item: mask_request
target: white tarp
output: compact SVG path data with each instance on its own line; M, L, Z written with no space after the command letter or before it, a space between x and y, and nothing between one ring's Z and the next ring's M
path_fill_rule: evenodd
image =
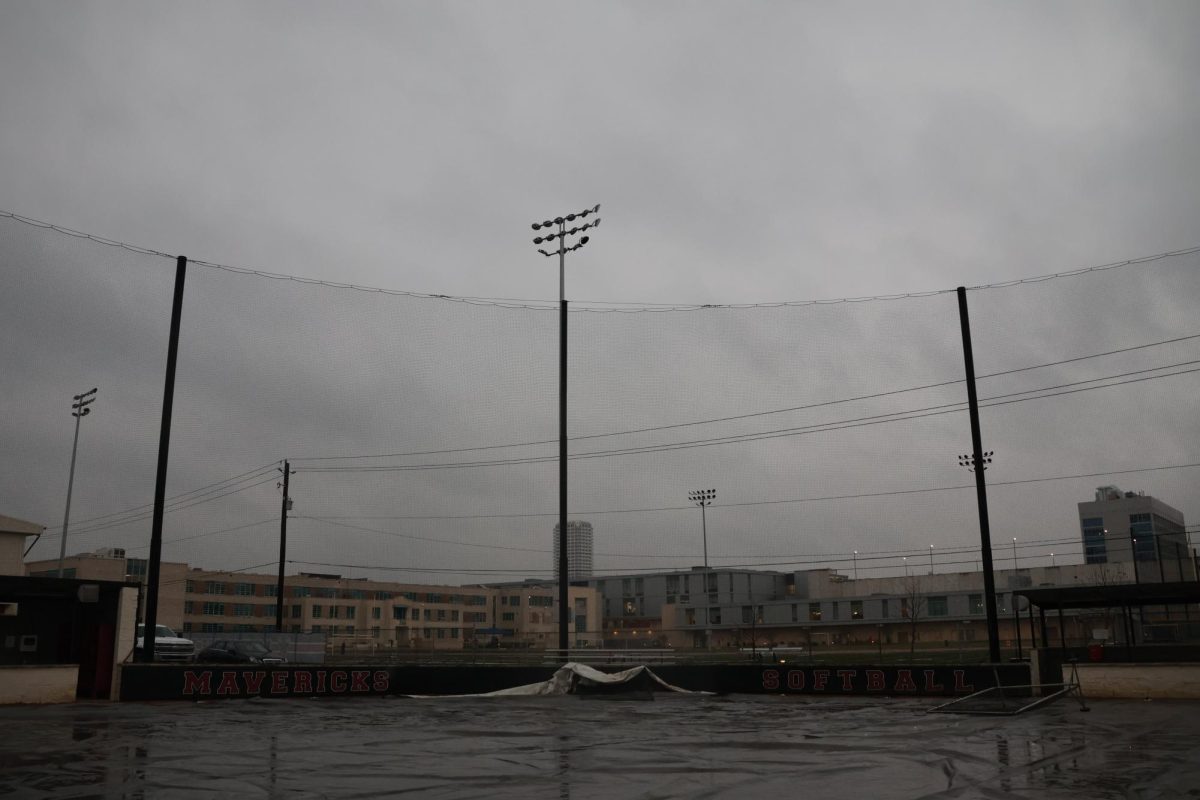
M549 696L575 694L578 686L589 687L614 687L625 683L633 690L642 689L649 680L666 691L689 694L711 694L710 692L687 690L668 683L655 674L645 664L615 673L605 673L585 664L574 662L568 662L558 669L550 679L541 682L478 694L451 695L455 697L534 696Z

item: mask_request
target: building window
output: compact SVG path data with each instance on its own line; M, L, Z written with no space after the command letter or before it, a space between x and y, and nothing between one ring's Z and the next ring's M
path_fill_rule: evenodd
M947 596L929 596L927 599L927 605L929 616L934 617L948 616L948 600Z
M1086 518L1081 520L1084 547L1085 563L1089 564L1098 563L1107 563L1107 550L1106 533L1103 523L1103 518Z
M820 603L809 603L809 621L821 621L822 617L822 613Z
M194 614L194 602L189 600L184 602L184 614Z
M407 607L399 606L394 606L392 610L393 612L393 620L398 621L407 621Z
M204 592L210 594L225 594L225 586L223 582L211 581L206 581Z
M900 598L901 606L901 617L906 619L910 617L910 607L908 598Z
M233 612L235 616L254 616L254 606L250 604L235 604L233 607Z
M447 609L436 609L436 617L437 621L446 621L447 617Z
M316 590L316 595L319 597L329 599L333 599L337 597L337 593L336 589L329 587L321 587Z
M392 593L385 591L376 591L374 595L374 599L380 601L388 601L392 599Z
M502 621L511 622L515 620L515 612L502 612L501 617Z
M329 610L329 618L333 619L337 619L341 617L341 607L336 605L330 605Z
M460 617L460 613L458 609L454 609L450 611L450 621L459 621Z
M371 612L371 618L374 620L381 620L381 607L372 607Z
M552 607L555 599L551 596L530 596L528 599L528 605L532 607Z
M205 602L203 606L203 614L211 616L223 616L225 612L224 605L223 603L211 602Z
M1150 513L1130 514L1130 534L1132 538L1135 557L1137 561L1152 561L1156 559L1156 551L1152 519Z
M859 620L863 619L863 601L850 601L851 615L851 619L855 620Z
M195 593L195 582L192 580L186 580L185 585L185 593Z
M264 596L271 597L277 597L278 595L277 590L278 588L276 584L267 584L263 586L263 592Z
M721 624L721 611L720 607L709 607L709 624Z
M831 603L831 620L835 621L839 619L839 604L836 600Z
M314 619L323 617L323 606L318 604L313 604L311 611L311 615Z
M741 606L741 618L743 624L751 624L753 617L753 606Z
M706 574L705 580L706 586L706 591L711 594L718 592L718 574L710 572Z
M798 605L794 603L790 604L791 614L791 622L799 622L798 609Z
M291 605L291 618L302 618L302 605Z
M347 606L345 609L345 615L346 619L351 620L356 619L356 606Z
M634 595L644 595L644 578L639 577L634 580Z
M969 597L969 613L974 614L980 614L984 613L982 594L971 594Z
M255 593L253 584L247 583L237 583L235 586L235 594L239 596L253 596Z
M309 587L299 586L293 586L291 590L292 597L298 598L311 596L311 591Z
M460 628L449 628L449 634L450 638L456 639L460 638Z
M696 625L696 613L694 608L687 608L685 611L685 624L690 625Z
M147 574L148 559L141 559L131 558L126 560L126 576L140 580L144 579Z
M432 621L432 610L427 608L423 610L423 617L424 621Z
M886 619L889 617L889 599L881 599L881 618Z

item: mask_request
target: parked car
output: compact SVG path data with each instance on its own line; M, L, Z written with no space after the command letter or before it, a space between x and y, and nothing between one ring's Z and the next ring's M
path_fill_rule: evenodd
M191 640L177 636L169 627L160 624L155 626L155 661L191 662L195 653L195 646ZM144 650L145 625L140 623L137 627L136 649Z
M230 640L226 641L217 641L199 653L197 660L204 663L248 663L279 664L286 663L286 659L282 656L275 653L259 642Z

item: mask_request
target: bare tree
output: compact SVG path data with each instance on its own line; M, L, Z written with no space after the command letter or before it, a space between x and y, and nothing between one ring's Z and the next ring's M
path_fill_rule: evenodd
M910 657L914 652L918 625L925 609L926 600L922 591L922 584L919 576L910 576L905 579L903 596L901 598L901 614L908 619L909 631Z

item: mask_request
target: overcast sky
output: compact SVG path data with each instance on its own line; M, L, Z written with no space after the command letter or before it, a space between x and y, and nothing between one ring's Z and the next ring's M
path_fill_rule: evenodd
M978 529L973 493L954 456L971 448L966 412L939 407L966 399L963 383L853 400L963 378L954 294L847 304L602 314L582 308L761 304L933 292L1062 272L1200 245L1200 8L1194 2L1118 3L51 3L0 4L0 210L192 259L312 279L427 294L536 301L531 309L335 289L191 266L187 288L168 495L204 490L167 518L165 557L209 568L274 567L279 498L269 469L284 457L295 461L291 568L450 583L546 574L557 507L557 320L558 264L537 254L530 223L603 203L590 244L568 258L567 296L582 309L571 317L571 436L573 454L786 430L772 439L573 461L571 515L593 521L600 569L692 566L702 559L698 514L685 503L688 489L718 488L707 529L713 563L789 563L861 550L863 575L900 571L899 555L936 546L949 569L968 568ZM1200 355L1199 335L1200 260L1195 255L971 294L978 372L984 375L1145 345L1143 349L980 381L984 398L1116 375L1154 379L984 409L996 543L1019 539L1023 561L1080 560L1075 505L1103 483L1154 494L1200 522L1198 435L1195 372L1164 378ZM0 219L0 373L4 373L0 513L49 526L30 559L57 556L71 446L70 396L99 385L95 413L83 421L68 550L147 549L150 521L91 520L151 502L174 263ZM797 427L915 409L952 413L798 436ZM551 461L444 469L444 463L530 457ZM464 452L319 461L313 458L449 450ZM387 471L317 472L328 466L387 467Z

